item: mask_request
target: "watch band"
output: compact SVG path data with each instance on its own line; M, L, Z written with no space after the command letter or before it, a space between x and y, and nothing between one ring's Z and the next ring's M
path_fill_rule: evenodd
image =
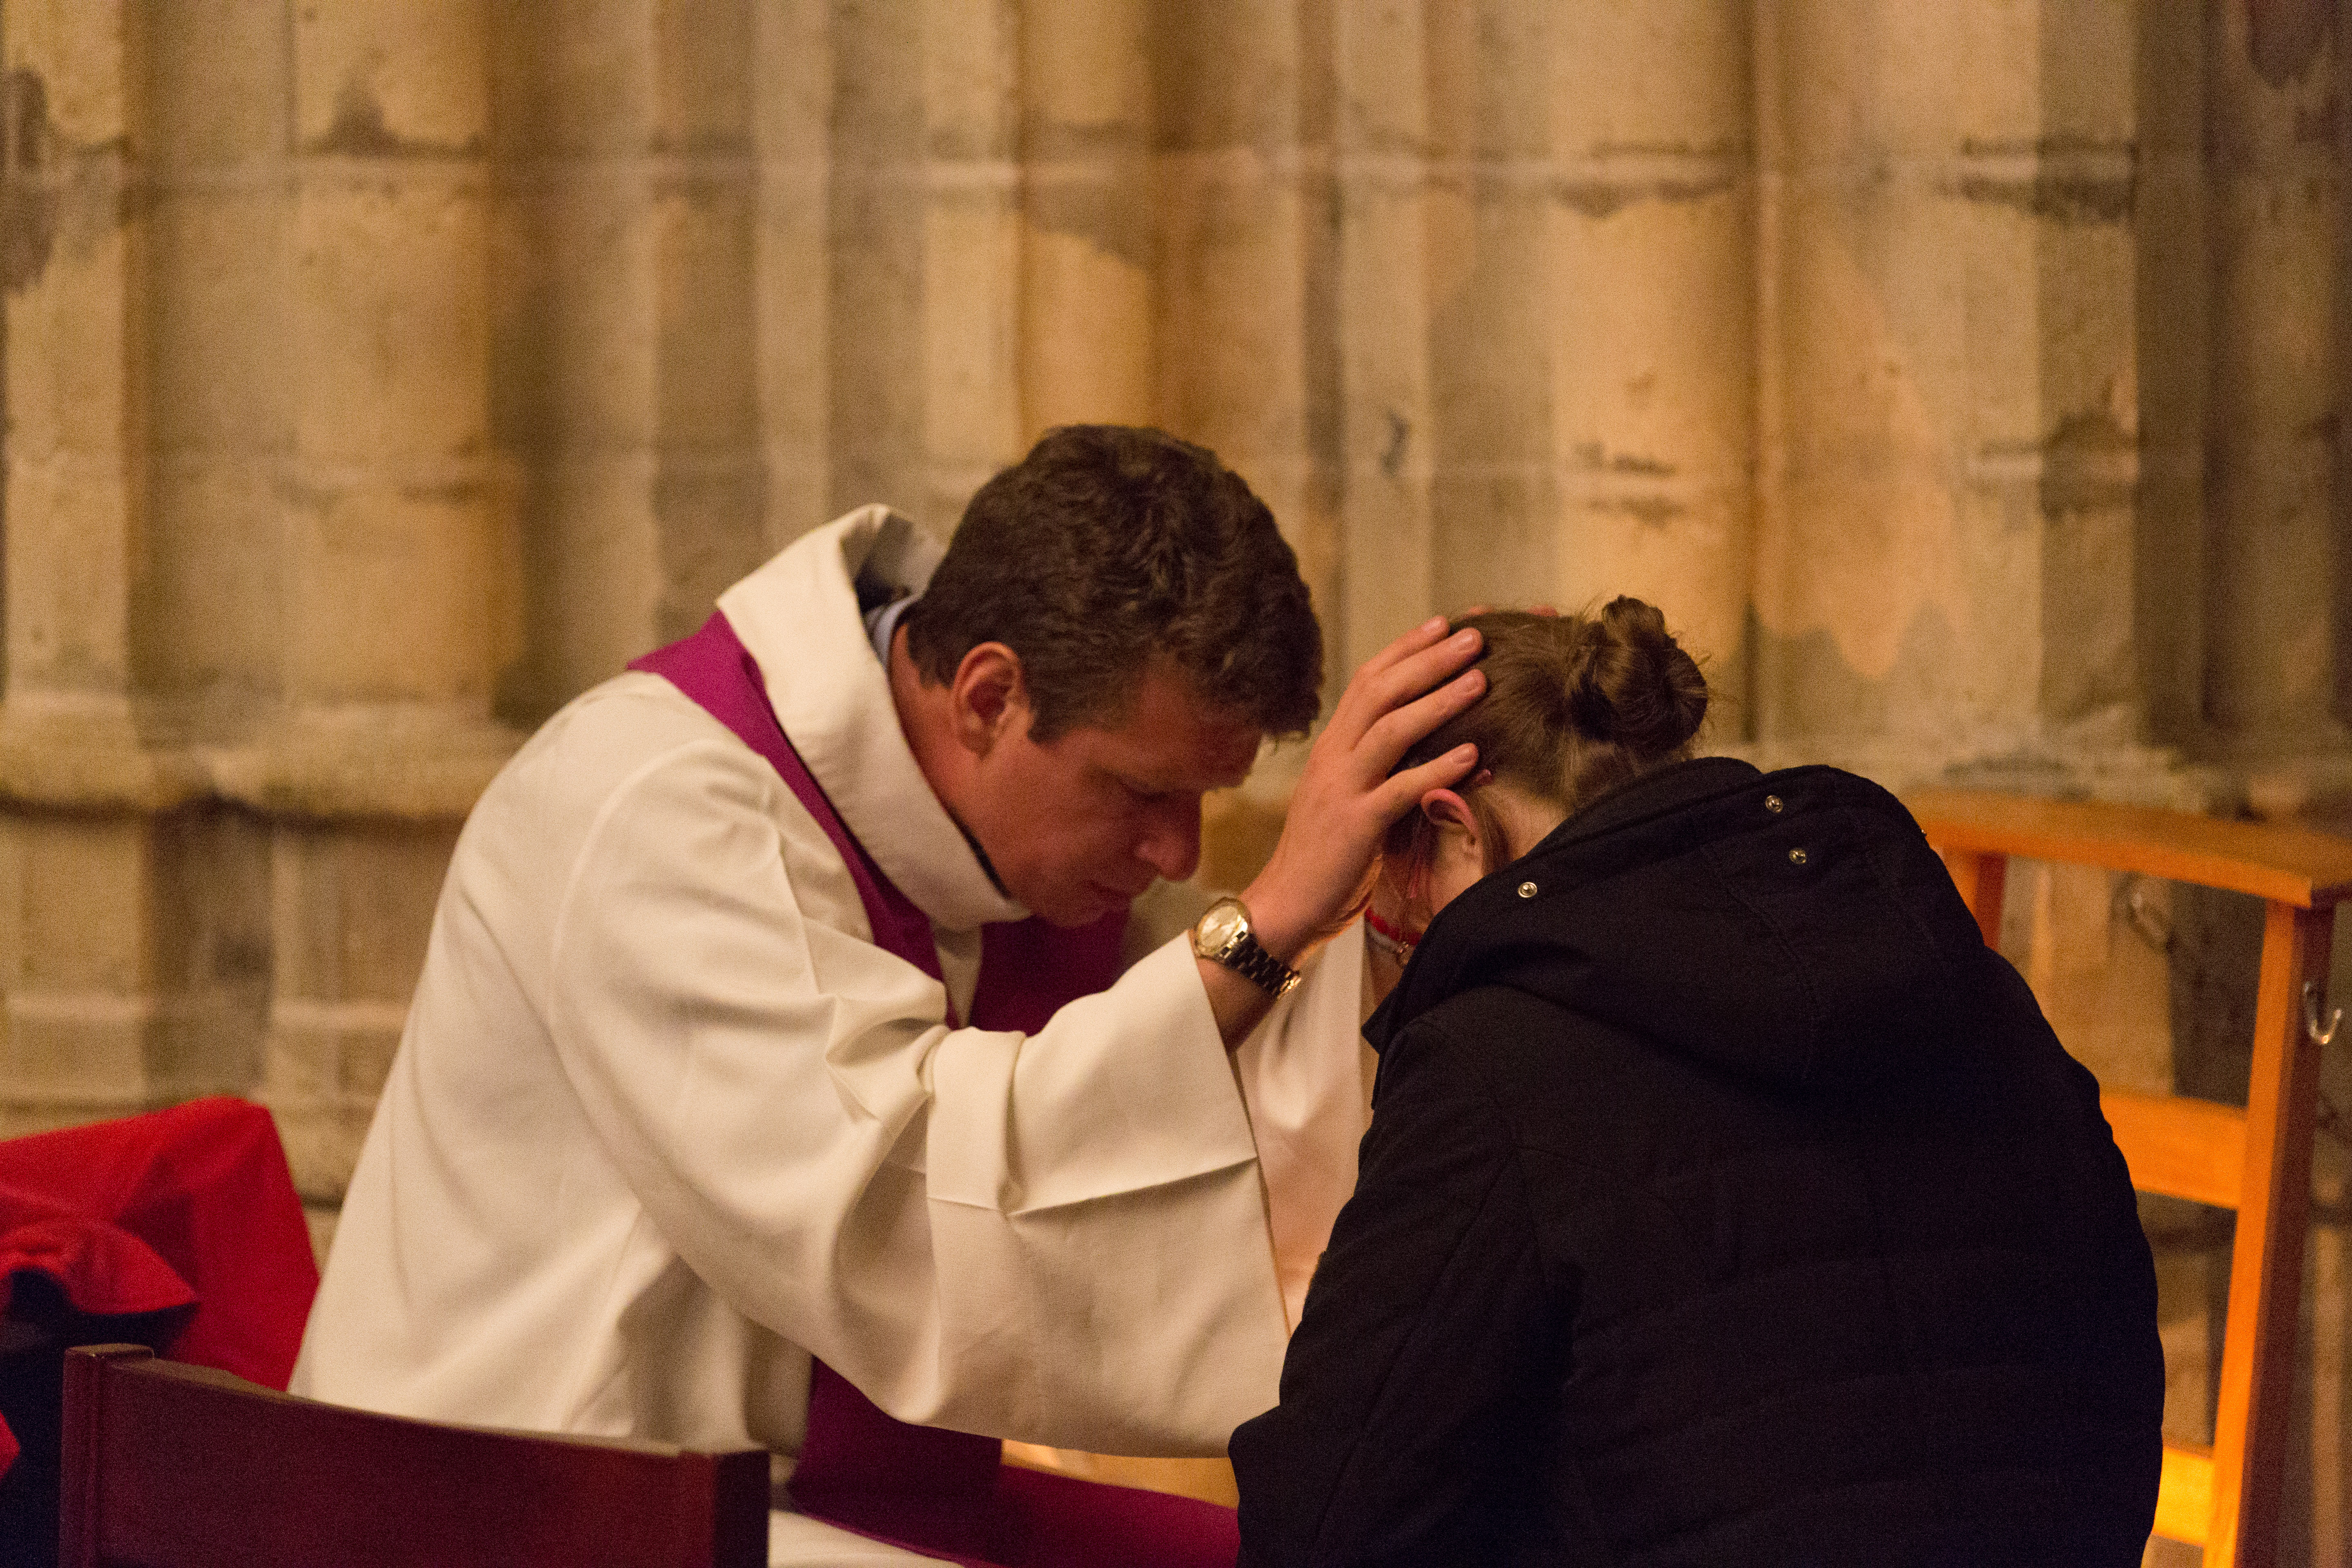
M1277 998L1299 983L1301 974L1284 963L1262 947L1252 933L1245 931L1236 935L1223 952L1213 956L1216 961L1235 971Z
M1265 950L1255 939L1246 907L1238 899L1221 899L1195 929L1193 946L1196 954L1234 971L1277 999L1301 982L1301 974ZM1201 930L1223 910L1230 910L1231 931L1220 942L1204 942Z

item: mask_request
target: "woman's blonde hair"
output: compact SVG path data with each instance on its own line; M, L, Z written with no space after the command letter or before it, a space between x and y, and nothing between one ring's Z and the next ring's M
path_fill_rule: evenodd
M1476 745L1480 768L1524 793L1573 813L1598 796L1669 763L1687 759L1708 707L1709 689L1696 662L1667 631L1660 610L1644 601L1620 595L1593 614L1553 616L1514 610L1463 616L1454 626L1479 629L1485 645L1477 665L1488 680L1486 695L1412 749L1400 766L1412 766L1465 742ZM1390 857L1407 863L1431 854L1435 829L1421 811L1407 812L1391 829L1384 847ZM1506 853L1500 821L1474 789L1465 795L1479 823L1489 872L1503 863Z

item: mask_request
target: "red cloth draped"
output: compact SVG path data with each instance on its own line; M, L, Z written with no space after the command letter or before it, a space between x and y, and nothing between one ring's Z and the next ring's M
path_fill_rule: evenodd
M0 1142L0 1309L5 1309L17 1273L31 1270L51 1279L76 1310L96 1316L194 1308L164 1350L173 1359L213 1366L281 1390L288 1383L318 1279L308 1233L274 1124L262 1107L226 1097L201 1100L154 1113Z
M857 1533L977 1568L1096 1568L1111 1563L1146 1568L1227 1568L1238 1554L1238 1533L1233 1510L1192 1500L1003 1467L997 1439L898 1422L820 1361L813 1365L807 1434L792 1488L804 1511ZM722 613L714 613L698 633L635 661L631 668L662 675L772 764L839 851L859 892L877 946L940 978L936 944L928 919L884 875L842 821L776 721L757 665ZM985 926L973 1023L986 1028L1034 1032L1067 1002L1106 989L1117 978L1126 917L1122 911L1087 927L1064 931L1038 919Z
M319 1277L298 1196L270 1114L257 1104L217 1096L140 1116L0 1142L0 1184L35 1192L67 1208L128 1230L152 1249L196 1292L197 1309L166 1352L173 1359L220 1368L274 1388L287 1386Z
M15 1186L0 1184L0 1315L5 1314L21 1274L37 1274L52 1280L74 1311L87 1317L134 1316L187 1307L195 1301L194 1290L153 1251L127 1231ZM5 1419L0 1419L0 1474L5 1474L17 1458L19 1444Z

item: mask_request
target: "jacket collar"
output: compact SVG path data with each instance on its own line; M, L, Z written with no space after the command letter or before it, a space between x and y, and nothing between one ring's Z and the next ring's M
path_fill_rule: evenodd
M1363 1026L1366 1040L1379 1053L1409 1021L1451 994L1460 980L1449 963L1429 962L1432 954L1449 959L1459 942L1499 910L1512 910L1516 868L1545 861L1577 860L1579 847L1643 825L1751 788L1764 776L1750 763L1730 757L1704 757L1667 766L1601 795L1562 821L1528 853L1466 889L1433 919L1403 977Z
M1671 765L1636 778L1598 796L1567 818L1528 852L1528 858L1587 840L1654 817L1668 815L1751 786L1763 776L1754 765L1735 757L1701 757Z

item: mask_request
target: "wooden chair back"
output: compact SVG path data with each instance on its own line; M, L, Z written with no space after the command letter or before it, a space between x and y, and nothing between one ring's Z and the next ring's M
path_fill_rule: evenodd
M2196 1099L2107 1091L2102 1104L2138 1188L2237 1211L2212 1447L2167 1442L2155 1533L2202 1547L2206 1568L2275 1562L2307 1214L2320 1053L2334 1020L2322 1017L2336 904L2352 893L2352 842L2305 829L2220 821L2182 813L2102 803L2058 802L1975 792L1916 793L1906 802L1948 864L1989 945L1998 945L2007 863L2011 857L2105 868L2252 895L2266 901L2248 1104L2243 1109Z
M760 1568L766 1561L770 1457L761 1449L705 1454L648 1444L470 1428L356 1411L284 1394L215 1370L161 1361L141 1346L96 1346L69 1351L66 1364L61 1538L63 1568Z

